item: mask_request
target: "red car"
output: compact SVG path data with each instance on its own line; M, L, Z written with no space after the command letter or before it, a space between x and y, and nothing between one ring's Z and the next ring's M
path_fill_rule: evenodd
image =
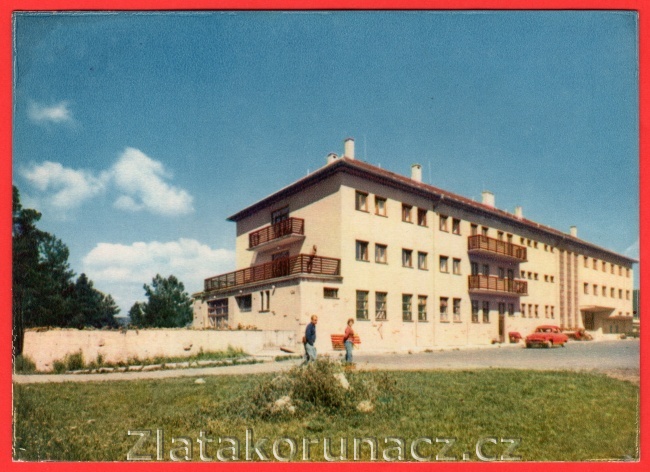
M534 333L531 334L526 337L525 342L527 348L535 346L541 346L549 348L555 345L563 346L568 340L568 336L561 332L560 328L558 326L550 325L543 325L537 327Z

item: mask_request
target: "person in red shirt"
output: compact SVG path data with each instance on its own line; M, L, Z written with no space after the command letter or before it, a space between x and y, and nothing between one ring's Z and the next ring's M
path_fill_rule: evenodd
M355 334L352 328L353 323L354 325L354 320L355 319L351 318L347 320L347 325L345 330L344 339L343 337L346 352L345 361L348 363L352 363L352 355L354 336Z

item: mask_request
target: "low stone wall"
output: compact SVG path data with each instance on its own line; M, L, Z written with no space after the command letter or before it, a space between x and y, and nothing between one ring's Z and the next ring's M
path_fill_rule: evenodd
M52 370L53 361L63 359L65 355L81 351L86 363L96 359L99 353L106 362L117 362L136 357L142 359L160 356L168 357L187 356L203 351L224 351L230 346L241 349L250 354L258 354L261 350L295 345L295 333L291 331L229 331L178 329L131 329L122 331L61 329L54 329L46 331L25 331L23 354L34 361L39 372Z

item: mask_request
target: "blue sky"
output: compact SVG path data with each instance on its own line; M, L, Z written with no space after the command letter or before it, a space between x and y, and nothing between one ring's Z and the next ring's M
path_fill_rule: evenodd
M134 301L145 299L142 287L157 273L178 275L190 293L201 289L205 277L233 270L235 225L224 218L323 165L328 152L341 153L344 137L355 137L357 157L405 175L414 161L422 164L424 181L479 201L482 189L495 192L497 207L510 211L520 204L526 217L567 232L575 224L582 239L638 259L638 23L634 12L272 12L203 13L19 14L14 17L15 48L13 180L21 192L23 204L43 212L41 227L62 239L70 248L72 269L88 274L98 288L113 295L125 314Z

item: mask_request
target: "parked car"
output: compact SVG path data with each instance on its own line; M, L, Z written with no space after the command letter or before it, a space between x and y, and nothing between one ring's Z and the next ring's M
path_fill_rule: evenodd
M550 325L543 325L537 327L534 332L526 337L525 342L527 348L530 348L534 346L545 347L549 348L557 345L564 346L568 340L568 336L561 332L560 328L558 326Z

